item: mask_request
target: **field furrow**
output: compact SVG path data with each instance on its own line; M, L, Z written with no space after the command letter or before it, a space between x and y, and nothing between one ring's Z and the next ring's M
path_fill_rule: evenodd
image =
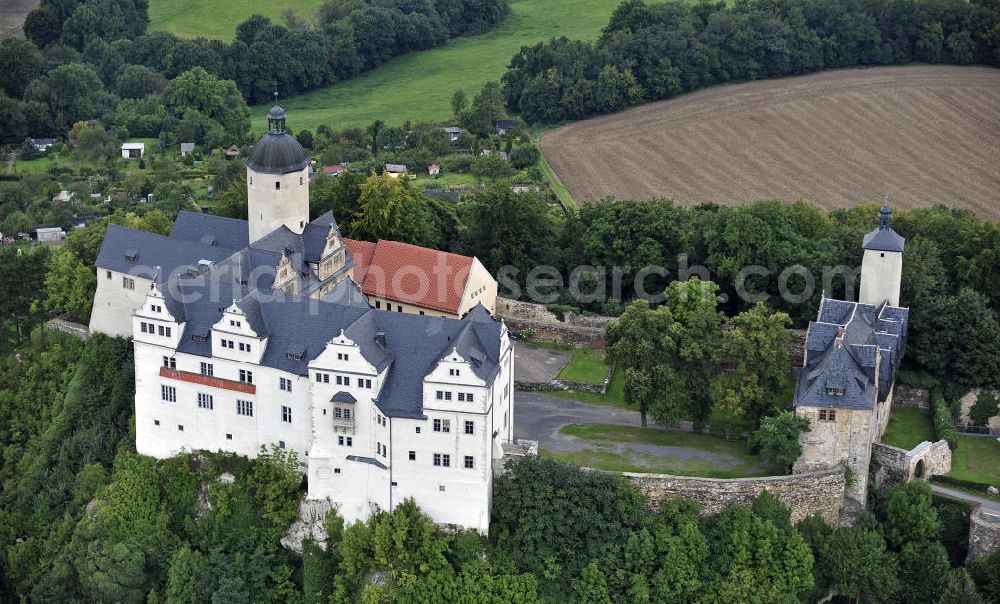
M831 71L807 76L719 87L558 128L541 137L543 154L578 203L614 196L620 199L666 197L688 205L703 202L740 203L763 198L806 201L827 209L877 201L886 192L897 206L905 208L939 203L968 208L991 220L1000 217L1000 70L982 67L914 66Z

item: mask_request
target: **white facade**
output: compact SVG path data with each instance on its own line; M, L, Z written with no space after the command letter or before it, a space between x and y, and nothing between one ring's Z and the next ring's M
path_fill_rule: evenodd
M97 284L89 325L90 333L100 332L113 337L130 337L133 333L131 318L133 313L143 305L152 284L151 280L132 274L127 274L98 267L96 270Z
M308 375L293 374L260 364L269 339L258 337L237 305L226 308L210 333L211 357L178 352L186 327L171 315L160 291L153 286L133 318L136 377L136 450L159 459L194 450L226 451L254 457L262 446L276 445L296 452L307 467L310 499L329 499L348 523L365 519L375 509L391 509L408 496L437 522L488 531L494 468L503 455L503 444L513 441L513 407L512 342L503 328L496 374L489 383L478 377L472 363L455 350L445 354L422 380L422 414L395 418L382 412L377 402L392 365L380 370L367 361L359 346L341 332L308 365Z
M901 287L902 259L902 252L888 251L873 249L865 249L862 263L859 302L866 304L878 305L884 300L888 300L891 306L899 306L899 295Z
M309 218L309 168L283 174L276 174L257 172L248 167L247 172L249 229L251 244L284 225L297 235L302 233Z

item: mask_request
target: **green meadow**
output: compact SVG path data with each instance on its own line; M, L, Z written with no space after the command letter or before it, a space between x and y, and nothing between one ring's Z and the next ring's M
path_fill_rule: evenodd
M488 80L499 80L512 56L523 46L561 36L577 39L596 39L620 0L513 0L511 13L500 26L482 35L455 39L440 48L408 54L351 80L281 101L283 106L289 113L289 126L294 130L307 129L314 130L323 123L335 128L367 125L377 119L390 124L401 124L407 121L442 121L451 118L450 98L455 90L462 89L471 98ZM252 107L254 132L265 130L268 106Z
M249 16L255 14L263 14L278 23L284 23L283 15L287 9L291 8L304 18L311 19L313 12L322 4L322 0L149 0L149 31L167 31L184 38L202 37L228 41L233 40L236 26Z

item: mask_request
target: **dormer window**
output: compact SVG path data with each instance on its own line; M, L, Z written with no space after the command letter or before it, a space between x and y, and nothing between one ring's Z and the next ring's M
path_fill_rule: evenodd
M833 387L829 387L825 389L828 396L843 396L845 393L845 389Z

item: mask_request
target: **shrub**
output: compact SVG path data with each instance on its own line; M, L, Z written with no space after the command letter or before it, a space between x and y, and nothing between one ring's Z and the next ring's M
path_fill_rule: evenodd
M928 373L920 371L904 370L900 370L897 375L898 381L903 384L916 388L933 389L940 385L940 381L932 375Z
M954 450L957 446L958 442L958 431L954 424L951 411L946 403L943 395L938 389L932 393L931 400L935 438L946 440L950 449Z
M969 415L973 424L979 426L984 426L988 423L989 418L1000 413L1000 398L997 393L983 388L980 392L975 403L970 410Z

